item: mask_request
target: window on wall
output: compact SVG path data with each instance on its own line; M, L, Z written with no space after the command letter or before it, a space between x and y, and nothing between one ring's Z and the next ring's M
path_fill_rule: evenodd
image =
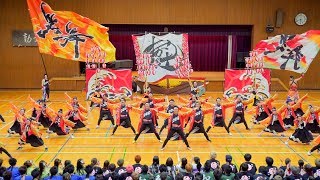
M231 58L230 67L235 68L239 65L237 58L238 54L249 52L251 48L251 39L252 25L139 25L118 24L114 24L105 26L109 27L109 37L116 49L116 60L129 59L133 60L135 65L135 55L131 35L151 32L181 32L189 34L189 55L192 66L195 71L224 71L224 69L228 67L228 53L231 53ZM230 44L230 37L232 42ZM134 65L134 71L136 68Z

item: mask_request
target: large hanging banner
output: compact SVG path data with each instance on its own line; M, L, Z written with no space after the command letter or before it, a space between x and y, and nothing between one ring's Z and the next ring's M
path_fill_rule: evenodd
M188 38L188 34L183 33L179 34L168 33L163 35L157 34L148 33L143 35L133 35L132 37L136 56L137 68L138 74L140 79L145 79L149 82L156 82L169 77L188 77L192 70L189 58Z
M260 72L253 73L249 73L251 72L247 70L240 70L226 69L225 72L224 94L224 96L231 99L235 97L236 95L240 95L245 99L249 99L253 97L253 94L252 92L254 89L258 97L262 98L266 98L270 97L270 81L271 79L270 70L264 70Z
M95 92L97 86L101 87L101 91L106 91L110 99L113 99L118 98L123 96L130 97L132 96L132 71L129 69L114 70L110 69L86 69L86 80L87 94L87 98L89 98L91 94Z
M98 54L94 54L105 58L100 63L115 61L115 48L109 40L108 32L108 28L103 26L96 22L73 12L65 11L53 11L50 6L41 0L27 0L29 11L31 18L34 33L39 47L40 53L43 53L62 58L80 61L88 61L89 52L92 54L93 49L101 49L104 55Z
M264 68L277 69L293 71L299 73L304 73L308 70L309 66L319 51L320 47L320 30L310 30L305 33L301 34L293 35L278 35L267 40L263 40L258 43L254 49L258 54L258 56L263 57Z

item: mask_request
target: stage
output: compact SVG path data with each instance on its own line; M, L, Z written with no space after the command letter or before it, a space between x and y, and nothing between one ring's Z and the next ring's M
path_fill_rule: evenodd
M51 85L51 89L54 90L61 91L61 90L65 91L76 90L80 91L84 90L85 84L85 76L83 75L84 76L68 77L51 77L50 81ZM196 71L198 72L193 72L190 77L193 78L203 78L210 83L207 86L207 91L211 92L220 92L224 91L224 72L216 72L200 71ZM271 78L271 90L274 91L287 91L288 89L287 85L278 78ZM137 71L133 71L132 74L133 76L137 75Z
M131 130L119 127L115 135L111 136L112 129L110 121L102 121L100 129L95 129L97 123L99 112L98 108L94 109L89 116L90 124L90 131L82 130L78 130L75 134L74 140L67 136L57 136L52 133L49 139L45 138L46 134L44 128L40 128L43 133L43 138L49 149L46 153L44 147L36 148L27 145L21 150L17 150L18 144L19 136L6 137L7 131L13 123L14 114L10 108L9 102L12 102L20 108L25 107L29 116L31 113L31 105L27 99L29 94L35 99L40 98L41 91L0 91L0 112L6 120L6 124L0 124L0 138L2 143L6 144L6 148L14 157L18 159L18 166L22 165L25 160L33 160L36 165L41 160L45 160L51 167L55 158L66 160L71 160L75 164L78 158L83 158L86 164L90 163L91 158L95 157L99 159L101 164L104 160L108 160L114 163L120 158L125 159L125 164L134 164L134 156L138 154L142 156L142 164L151 164L153 155L159 155L161 163L165 163L166 157L172 157L176 165L179 158L188 157L188 162L192 162L191 158L196 156L200 157L202 164L209 158L209 153L213 151L217 152L219 162L224 163L226 154L231 154L233 157L233 163L239 167L244 160L242 156L246 153L251 153L253 157L252 161L259 165L265 165L265 156L270 156L274 158L276 166L284 165L285 158L289 157L295 165L300 158L306 162L314 166L314 160L319 156L316 152L311 156L307 156L307 151L311 149L314 144L308 145L304 145L296 143L290 141L288 146L284 143L294 130L285 131L285 137L276 137L272 134L268 133L263 133L261 137L257 135L265 128L261 125L255 125L251 131L245 130L244 124L239 124L230 129L233 135L229 137L224 128L217 127L210 130L209 136L213 142L207 142L202 134L191 134L188 138L192 151L187 150L182 141L169 141L165 150L160 152L162 143L158 142L154 134L141 135L136 144L132 143L134 136ZM67 111L66 100L64 97L64 92L52 92L50 95L50 101L47 105L54 110L62 108ZM310 96L304 103L303 108L306 109L307 105L311 103L316 106L320 106L320 91L308 92ZM85 100L85 94L82 92L69 92L70 97L77 96L81 104L86 106L89 102ZM282 105L287 93L281 92L278 100L274 103L278 107ZM137 130L138 120L138 114L132 112L131 117L134 126ZM206 93L206 96L211 96L210 103L223 93ZM211 121L211 114L205 116L205 129ZM246 118L250 128L252 126L251 115L246 114ZM4 166L8 166L8 157L4 154L1 155L4 160ZM160 136L163 141L168 133L166 128ZM230 109L227 113L227 123L231 117ZM163 118L158 123L163 125ZM304 91L299 94L301 95L308 93ZM169 96L169 98L178 98L175 96Z

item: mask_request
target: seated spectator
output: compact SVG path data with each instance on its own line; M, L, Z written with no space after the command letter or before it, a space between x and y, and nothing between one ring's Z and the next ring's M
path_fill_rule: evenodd
M304 167L304 162L301 158L299 161L298 159L298 164L300 171L301 176L302 175L305 174Z
M11 172L12 179L14 179L19 176L20 176L19 169L20 168L16 167L17 160L14 158L10 158L9 160L9 164L10 166L6 169Z
M194 164L192 166L192 173L195 174L199 172L202 172L202 167L203 169L201 162L200 163L200 158L198 157L194 157Z
M222 173L223 175L222 168L219 167L219 168L214 169L213 173L214 172L215 179L221 179Z
M108 170L109 168L109 175L108 173L105 177L105 179L111 179L109 178L113 179L117 179L119 177L117 173L115 171L116 167L115 164L112 163L110 164Z
M237 168L232 162L232 156L230 155L226 155L226 163L222 165L222 172L224 173L225 172L225 168L228 166L230 166L232 169L232 171L235 175L238 171Z
M215 178L212 170L211 169L211 164L209 160L208 159L204 165L204 168L202 173L203 177L203 179L210 180L214 180Z
M314 178L319 179L320 179L320 160L318 157L315 161L315 167L313 167Z
M102 169L100 166L100 162L96 159L98 158L92 158L91 161L91 165L96 173L97 174L103 174Z
M19 170L19 174L21 174L17 177L13 178L13 180L23 180L21 179L26 180L32 180L33 178L32 176L28 175L26 175L27 171L27 167L26 166L22 166L17 170Z
M75 169L74 165L70 164L68 165L66 166L68 167L65 167L66 172L70 175L71 180L81 180L82 179L81 176L74 174Z
M55 165L58 169L58 174L61 175L63 174L63 169L62 165L61 160L57 158L57 159L54 160L54 167Z
M84 164L85 166L85 164L83 159L78 159L77 162L76 170L75 174L79 175L80 176L86 175Z
M292 174L290 176L286 176L286 180L295 180L299 179L302 180L302 176L300 175L300 171L299 167L295 166L291 166L291 168Z
M176 176L176 180L184 180L184 177L182 173L177 173Z
M39 168L35 168L31 173L31 177L32 176L34 180L36 180L40 179L40 172Z
M47 166L46 162L42 160L39 162L40 179L44 179L46 177L50 176L49 168Z
M107 159L105 162L104 160L103 169L102 167L103 176L104 176L109 173L108 167L110 163Z
M153 158L153 162L151 166L149 168L149 172L154 175L155 174L159 173L159 157L158 156L154 156Z
M5 167L1 166L0 169L0 177L3 177L3 173L7 170Z
M286 176L290 176L292 174L291 169L291 160L288 158L286 158L285 161L285 166L281 166L280 169L281 169L285 172L284 173L285 178Z
M242 163L240 167L240 172L236 174L239 180L240 179L253 180L253 175L249 172L248 171L248 164L246 163Z
M232 169L231 166L225 166L223 170L223 175L221 176L221 180L234 180L235 178L235 174L234 174Z
M276 175L277 171L277 167L273 166L273 158L269 157L266 157L266 165L267 163L266 170L266 177L267 175L270 179L270 176L274 177Z
M139 173L135 172L133 172L131 176L133 180L139 180Z
M12 171L6 170L3 174L3 179L6 180L12 180L13 176L12 178Z
M165 174L166 176L167 178L168 176L168 180L172 179L171 176L168 175L167 171L167 167L163 164L162 163L159 167L159 173L153 174L155 180L156 179L161 179L161 174Z
M203 177L201 173L200 172L196 172L198 173L195 173L194 178L194 180L203 180Z
M61 180L64 178L62 176L58 175L58 167L54 166L50 168L50 176L49 176L43 179L46 180Z
M246 153L244 156L245 162L246 163L248 164L248 172L252 174L253 175L255 175L257 170L257 168L255 164L251 162L251 158L252 158L251 154Z
M143 165L141 169L142 170L140 175L139 176L139 180L149 180L153 178L153 176L152 175L148 173L148 169L149 169L147 165Z
M216 169L216 168L220 167L220 163L217 159L216 161L217 156L216 152L212 152L210 153L210 157L209 162L210 160L212 170Z
M26 175L27 173L27 175L31 175L31 172L35 169L33 165L33 162L31 160L27 160L24 164L25 167L26 165L27 171Z
M185 167L186 172L181 174L185 175L184 176L184 180L185 179L193 180L194 179L194 175L192 173L192 165L191 164L187 164Z
M141 156L140 155L136 155L135 158L135 164L133 165L134 171L135 172L139 174L141 173L141 169L142 165L140 164L141 160Z
M305 180L310 179L311 176L313 179L313 175L312 166L310 164L306 164L305 166L304 164L304 170L305 174L302 175L302 179Z
M127 180L128 177L130 177L130 179L133 172L133 166L132 165L128 165L127 167L126 165L126 172L122 173L119 178L119 180Z
M95 176L94 175L95 173L93 167L91 165L87 165L84 170L85 170L86 175L82 175L82 179L91 180L95 180Z
M266 177L267 172L267 168L264 166L260 166L258 170L258 173L254 175L253 179L256 180L267 180L267 175Z
M169 175L165 172L161 172L160 175L160 180L174 180L172 177L168 176Z
M118 167L115 169L115 171L119 176L123 173L125 173L126 169L127 168L123 167L124 163L124 160L123 159L119 159L117 162Z
M166 163L167 171L170 176L174 179L175 179L177 169L176 168L174 165L173 161L171 157L169 157L168 159L167 157Z
M176 167L177 167L178 172L183 174L187 172L186 171L185 166L186 166L188 162L186 158L182 158L181 161L181 165L177 165Z

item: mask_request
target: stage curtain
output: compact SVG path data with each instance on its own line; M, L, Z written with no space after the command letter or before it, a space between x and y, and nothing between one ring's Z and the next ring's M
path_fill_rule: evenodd
M236 68L237 58L237 51L238 53L237 48L237 43L238 45L237 40L237 36L233 35L232 36L232 51L231 64L231 68Z
M109 36L110 40L116 48L116 60L129 59L133 60L134 66L133 70L136 70L136 63L134 50L131 35L134 34L138 34L148 32L160 32L164 30L164 26L168 28L170 32L184 32L189 34L189 54L191 63L195 71L223 71L227 66L228 35L232 35L233 39L232 56L231 67L236 68L236 52L248 52L251 47L251 34L252 26L227 26L223 25L219 26L201 25L138 25L112 24L104 26L110 27Z
M131 34L113 34L109 36L110 42L115 46L116 50L116 59L119 60L123 60L128 59L133 60L133 70L136 70L136 61L134 49L132 38Z
M202 35L189 35L189 46L190 60L194 71L224 71L224 70L227 66L227 62L228 40L228 36L224 36Z

